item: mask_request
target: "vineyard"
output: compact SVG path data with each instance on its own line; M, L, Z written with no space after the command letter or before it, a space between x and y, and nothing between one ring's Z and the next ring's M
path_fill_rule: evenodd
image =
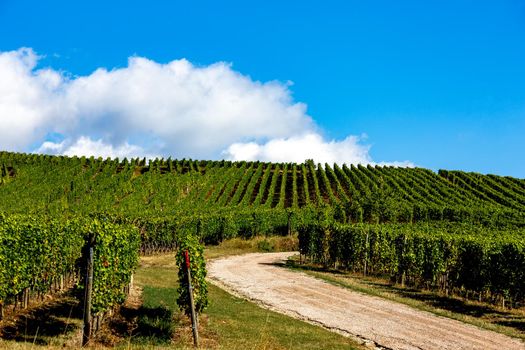
M525 229L500 230L489 230L462 224L449 225L437 224L428 224L404 225L394 224L374 225L370 224L344 225L319 222L300 229L300 251L308 258L322 265L340 267L365 274L388 276L393 281L403 286L408 285L413 287L437 290L445 294L453 293L465 295L480 301L496 302L513 307L522 305L525 300Z
M299 211L310 208L331 207L340 222L366 222L370 223L438 221L467 222L490 226L523 226L525 222L525 180L508 177L442 170L437 173L421 168L399 168L393 167L315 164L311 161L302 164L179 160L112 159L35 155L0 152L1 181L0 186L0 210L6 213L43 213L52 215L77 214L104 214L136 219L182 217L191 213L197 215L253 211Z
M317 164L307 160L304 164L156 159L112 159L54 156L0 152L0 312L8 305L14 309L31 295L38 295L62 288L81 279L84 273L78 263L86 254L86 241L95 240L93 313L103 313L122 302L139 254L172 251L193 241L190 249L202 257L202 249L198 243L216 244L228 238L298 233L302 257L318 264L386 277L400 284L475 297L480 300L519 308L525 301L525 180L508 177L442 170L436 173L426 169L379 166ZM206 306L206 285L202 284L197 300L199 311ZM202 283L206 274L203 262L197 263L193 272ZM181 300L187 298L181 289Z

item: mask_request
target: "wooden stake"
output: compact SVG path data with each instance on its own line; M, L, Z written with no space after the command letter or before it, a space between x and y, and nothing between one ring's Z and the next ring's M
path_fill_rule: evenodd
M198 322L194 303L193 290L191 282L191 272L189 254L187 249L184 253L185 257L186 266L188 282L188 291L190 299L191 319L192 323L192 327L194 342L194 347L197 348L199 343L198 328Z
M364 268L363 275L366 276L367 274L367 267L368 251L368 247L369 233L367 229L367 231L365 245L365 251L364 264Z
M291 220L292 214L291 210L289 213L288 211L287 226L287 233L290 237L292 235Z
M23 308L26 309L28 308L29 298L29 288L26 287L23 292Z
M88 243L89 253L87 261L86 272L85 287L84 312L83 327L82 346L86 346L89 342L91 338L92 326L91 312L92 300L93 274L93 248L91 245L91 234Z

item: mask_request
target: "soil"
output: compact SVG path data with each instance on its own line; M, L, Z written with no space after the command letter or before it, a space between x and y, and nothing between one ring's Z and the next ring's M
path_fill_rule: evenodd
M429 349L442 349L525 350L525 343L517 339L412 308L408 306L373 296L363 294L330 284L300 272L291 271L279 266L282 262L295 253L256 253L223 258L211 261L208 266L208 273L212 282L235 294L254 301L268 308L324 327L353 338L367 345L381 349Z

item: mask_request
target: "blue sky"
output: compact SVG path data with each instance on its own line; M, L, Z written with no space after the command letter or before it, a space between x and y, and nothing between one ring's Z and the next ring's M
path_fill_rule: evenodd
M222 156L275 159L271 145L292 140L289 152L304 148L301 134L313 134L331 156L319 159L350 161L354 159L381 162L407 161L418 166L434 169L445 168L525 177L525 3L521 1L268 1L251 3L239 1L92 1L88 2L0 0L0 52L13 52L25 46L41 57L30 71L33 76L38 69L49 68L65 81L58 90L80 77L90 77L96 69L103 67L109 71L130 69L128 57L139 57L160 65L185 58L191 65L192 72L199 75L218 62L224 62L230 80L215 87L222 91L235 80L241 90L246 78L249 91L272 90L261 100L255 100L253 109L282 113L304 105L303 115L294 115L279 129L257 134L246 128L203 149L187 141L183 144L169 143L180 134L151 130L143 140L140 132L110 132L106 124L118 121L124 129L128 123L124 106L102 107L70 117L83 120L100 110L103 115L95 122L62 121L82 128L55 128L45 124L32 125L39 133L28 133L28 143L0 142L3 148L25 151L33 150L47 140L54 144L40 149L65 153L81 149L79 140L89 138L91 148L111 146L112 155L137 151L166 156L218 158ZM282 94L278 107L265 105L275 94ZM260 125L279 122L251 113L249 118L261 118ZM334 153L337 145L354 157L349 159ZM58 147L56 134L70 143ZM215 101L206 111L213 113L217 105ZM10 105L4 111L21 110ZM130 129L140 125L129 120ZM239 89L234 98L246 95ZM210 129L210 135L215 135L219 129ZM59 117L48 117L56 124ZM163 121L152 116L152 123ZM290 126L293 120L302 127ZM270 86L276 80L280 86Z

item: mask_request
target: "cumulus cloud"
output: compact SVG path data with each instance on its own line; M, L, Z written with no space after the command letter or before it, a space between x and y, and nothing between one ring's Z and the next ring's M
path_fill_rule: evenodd
M60 154L70 156L87 156L119 158L132 158L141 157L152 158L159 157L159 155L149 154L144 151L140 146L132 145L126 142L118 147L114 147L113 145L104 143L101 139L97 140L93 140L88 137L82 136L73 143L69 141L56 142L46 141L36 150L36 153L51 154Z
M45 128L49 126L55 105L57 94L56 89L62 84L62 76L58 73L48 69L33 72L39 57L30 49L21 49L13 52L0 53L0 148L5 149L23 150L28 144L37 140L45 135Z
M318 133L308 133L303 135L286 138L282 138L274 139L262 144L259 144L255 142L235 143L229 146L223 153L227 159L234 160L257 160L275 162L294 162L301 163L308 159L313 159L317 162L331 164L336 163L359 164L378 164L373 161L369 154L370 146L361 144L361 137L353 136L349 136L343 140L339 141L334 140L326 141ZM378 163L381 165L390 165L407 167L413 165L411 162L406 161L402 162L388 162Z
M307 158L322 162L371 163L368 146L360 144L361 140L353 135L339 141L323 139L315 123L307 113L305 104L294 101L288 84L275 81L259 82L232 69L231 64L220 62L206 66L196 66L184 59L176 60L163 64L141 57L130 57L126 67L110 70L101 67L89 75L74 77L50 68L38 69L39 56L30 48L23 48L15 51L0 52L0 149L20 151L33 151L53 154L111 156L165 156L208 159L223 157L234 159L253 159L283 161L301 161ZM63 142L54 142L46 138L51 134L63 135Z
M302 135L285 138L280 138L271 140L263 144L258 144L254 142L242 143L235 143L229 146L225 153L226 157L233 160L259 160L275 162L296 162L300 163L308 159L313 159L319 162L337 163L371 163L372 161L369 155L369 146L359 144L359 138L355 136L350 136L341 141L326 141L318 134L311 133Z

